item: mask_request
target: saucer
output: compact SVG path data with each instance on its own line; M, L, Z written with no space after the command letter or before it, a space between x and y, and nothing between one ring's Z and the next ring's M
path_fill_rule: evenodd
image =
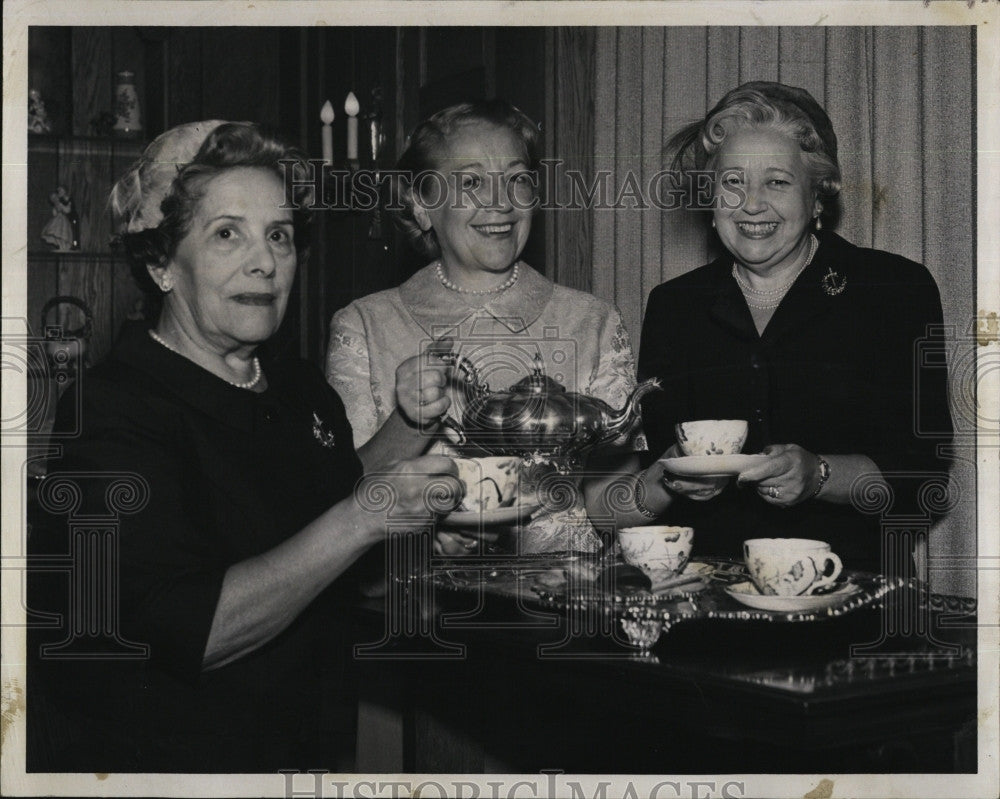
M767 460L767 456L758 454L734 454L732 455L707 455L685 456L659 459L666 471L672 474L682 476L712 477L737 475L743 471Z
M725 587L726 593L744 605L757 609L789 613L817 611L837 606L861 589L850 581L833 591L823 594L791 596L762 595L751 581L746 581Z

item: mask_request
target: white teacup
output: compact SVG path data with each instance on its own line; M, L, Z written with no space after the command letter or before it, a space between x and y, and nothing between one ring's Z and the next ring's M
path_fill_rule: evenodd
M699 420L678 423L675 427L676 436L678 445L683 454L689 456L718 455L731 455L740 453L748 435L748 424L746 420Z
M477 458L453 458L458 468L458 478L465 486L465 497L457 510L483 512L514 506L519 496L519 483L522 465L520 457L502 456Z
M751 579L761 594L787 596L807 595L833 584L842 571L841 559L831 551L829 543L816 540L792 538L759 538L745 541L743 546L745 562Z
M694 530L689 527L661 526L642 526L620 529L618 533L618 543L622 556L626 563L636 567L647 573L656 573L662 577L669 577L682 571L687 564L691 554Z

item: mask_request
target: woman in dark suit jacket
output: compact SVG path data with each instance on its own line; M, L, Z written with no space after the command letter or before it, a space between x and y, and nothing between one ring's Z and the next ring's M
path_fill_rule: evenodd
M679 132L670 143L678 162L714 172L713 226L727 252L714 261L657 287L650 295L644 320L639 361L640 378L660 377L666 389L646 399L643 418L652 453L675 446L675 423L695 419L747 419L750 431L743 452L767 454L766 460L738 474L737 480L663 475L671 499L662 516L697 528L701 550L739 557L741 541L754 537L808 537L829 541L848 567L884 571L878 508L892 491L892 513L916 511L922 484L947 479L938 446L949 441L952 429L948 409L939 294L933 279L923 266L891 253L857 247L821 226L835 217L840 180L836 138L827 114L806 91L776 83L754 82L733 89L702 121Z

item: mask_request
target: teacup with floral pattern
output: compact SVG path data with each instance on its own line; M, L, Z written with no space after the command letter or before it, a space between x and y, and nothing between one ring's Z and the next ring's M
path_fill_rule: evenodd
M682 571L689 561L693 542L693 528L685 527L653 525L625 528L618 531L618 543L621 554L625 562L640 569L647 574L655 573L660 578L672 576Z
M827 543L819 540L791 538L759 538L745 541L743 547L746 566L753 583L761 594L784 596L810 595L820 589L832 586L842 572L842 562Z
M732 455L740 453L748 435L748 424L746 420L713 420L684 421L675 425L675 429L678 447L685 456L723 455Z

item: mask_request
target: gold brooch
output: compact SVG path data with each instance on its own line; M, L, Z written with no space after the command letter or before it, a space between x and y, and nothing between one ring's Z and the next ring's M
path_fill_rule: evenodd
M324 423L314 411L313 416L313 427L312 431L314 436L320 443L323 447L332 448L335 446L335 437L333 433L324 429Z
M822 278L821 283L823 290L830 296L836 296L842 293L846 287L847 279L828 267L828 273Z

